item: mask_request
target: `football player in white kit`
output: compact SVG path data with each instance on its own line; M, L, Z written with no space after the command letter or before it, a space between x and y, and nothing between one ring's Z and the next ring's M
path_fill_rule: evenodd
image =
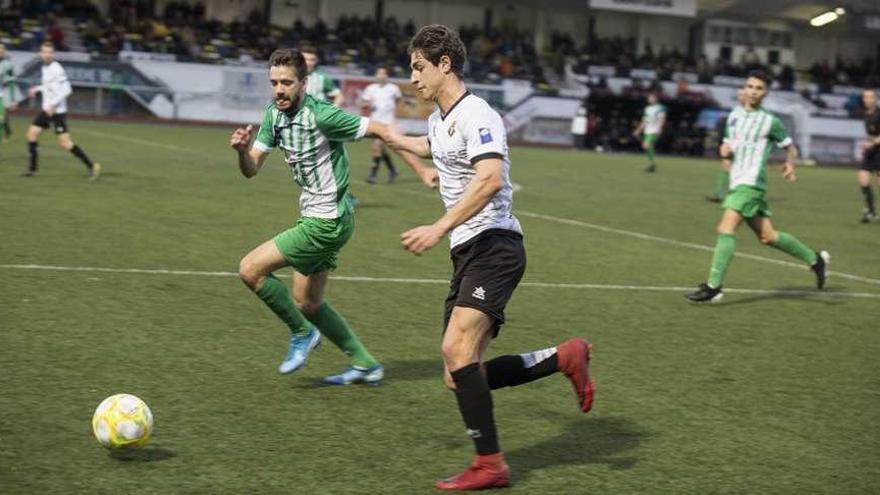
M371 121L377 122L392 126L396 124L395 110L398 102L403 96L398 85L388 81L388 73L386 68L380 66L375 73L376 82L367 86L361 96L361 101L370 112ZM373 165L366 181L371 184L375 184L380 166L383 160L389 172L389 183L393 182L398 175L393 163L384 143L381 139L374 139L371 150ZM418 170L426 166L414 155L405 151L396 151L412 169ZM435 183L425 183L429 187L436 187ZM419 174L421 178L425 174Z
M379 122L389 125L393 125L395 120L395 110L397 102L403 96L397 84L389 83L387 69L380 67L375 74L376 82L367 86L361 96L361 100L371 113L370 117L372 121ZM389 183L394 181L398 174L382 139L375 139L371 148L373 165L365 182L376 184L378 170L383 160L389 172Z
M73 142L70 136L66 120L67 114L67 106L66 99L72 92L72 87L63 68L54 58L54 46L52 42L43 42L40 49L40 58L42 62L41 75L41 84L30 88L28 94L29 98L35 97L36 93L42 93L42 109L28 129L26 136L30 158L29 167L22 175L28 177L35 175L38 167L38 140L43 130L53 127L57 136L58 144L64 149L70 152L84 163L89 170L89 176L91 180L97 179L101 172L101 165L91 161L82 149Z
M499 356L483 364L483 355L504 322L504 309L525 271L526 260L521 225L512 212L512 188L509 176L510 163L504 125L500 116L486 101L468 91L462 79L467 52L457 33L443 25L430 25L422 28L410 42L411 79L420 97L436 102L438 108L428 119L428 136L405 137L390 128L382 137L395 149L403 149L425 158L432 157L440 177L440 192L447 212L433 224L416 227L401 235L403 247L416 255L424 253L449 235L453 265L451 289L446 299L441 350L445 367L445 383L454 391L467 434L472 438L477 453L473 463L459 475L436 482L435 487L442 490L468 490L509 486L509 470L498 442L491 390L530 382L558 372L564 373L574 386L579 407L584 413L590 410L593 398L593 385L589 375L590 344L577 336L560 345L522 354Z

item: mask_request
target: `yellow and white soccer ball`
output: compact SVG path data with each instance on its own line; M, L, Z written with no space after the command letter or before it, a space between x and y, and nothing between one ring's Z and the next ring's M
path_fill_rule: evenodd
M107 398L98 405L92 420L93 432L97 440L105 447L112 449L142 446L148 442L153 429L153 416L147 404L136 396L128 394L117 394Z

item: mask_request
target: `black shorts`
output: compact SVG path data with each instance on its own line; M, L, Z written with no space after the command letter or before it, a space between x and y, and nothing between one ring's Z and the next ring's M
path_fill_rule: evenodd
M526 263L526 256L521 233L504 229L490 229L454 248L451 253L454 271L449 293L445 303L443 330L445 333L454 307L459 306L473 308L483 312L494 320L493 338L497 335L501 325L505 322L504 310L525 271Z
M41 111L33 120L33 125L46 129L53 127L56 134L62 134L68 132L66 120L66 113L55 113L50 117L45 111Z
M864 151L862 162L859 169L862 170L876 173L880 173L880 145L869 148Z

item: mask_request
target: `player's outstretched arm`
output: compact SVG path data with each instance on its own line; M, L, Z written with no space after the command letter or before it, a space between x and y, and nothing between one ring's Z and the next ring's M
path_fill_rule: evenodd
M250 146L253 135L253 124L246 127L236 129L231 136L230 141L230 146L237 151L239 167L241 172L246 178L250 178L256 175L262 166L268 153Z
M366 133L381 139L403 158L405 162L428 188L435 189L439 182L438 172L435 168L424 165L417 157L430 157L430 149L425 136L417 137L409 137L404 135L395 127L380 123L371 120Z
M499 158L486 158L474 164L475 174L458 203L434 224L417 227L406 232L401 235L401 240L403 247L414 254L419 255L436 245L446 234L481 211L504 186L503 171L503 161Z
M376 122L371 120L367 130L367 134L371 134L381 139L394 150L409 152L421 158L431 158L430 147L428 143L427 136L421 136L413 137L404 135L396 126L390 126Z

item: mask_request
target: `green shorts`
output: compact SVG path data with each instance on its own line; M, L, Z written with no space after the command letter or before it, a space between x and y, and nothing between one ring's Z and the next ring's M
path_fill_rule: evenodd
M305 275L310 275L327 269L333 270L337 267L338 261L337 257L339 252L352 236L354 231L354 215L353 211L347 211L343 216L336 219L327 219L311 217L301 217L294 227L278 234L273 241L288 263L296 271Z
M741 185L728 192L721 207L725 209L731 209L740 213L744 218L749 219L757 216L762 217L770 217L772 214L765 200L765 191L749 186L745 186Z
M649 147L653 147L655 145L659 138L659 134L650 133L646 133L644 136L643 142L649 146Z

